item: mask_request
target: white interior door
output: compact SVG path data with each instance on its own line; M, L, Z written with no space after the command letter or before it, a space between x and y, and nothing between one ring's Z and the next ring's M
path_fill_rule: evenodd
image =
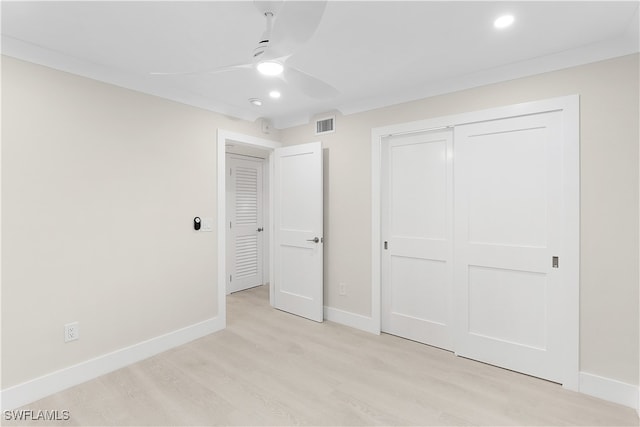
M263 284L263 229L263 162L259 159L252 159L229 155L227 165L227 216L228 220L227 229L227 263L228 267L227 284L227 293L236 292Z
M454 139L455 185L454 286L457 323L455 341L457 354L542 378L562 382L561 293L562 284L553 258L561 254L562 188L562 136L561 111L457 126Z
M451 166L452 132L447 130L389 137L383 145L382 189L383 209L381 214L383 243L382 264L381 327L382 331L446 349L452 349L452 336L450 316L452 269L451 263L452 249L452 170Z
M318 322L323 321L323 197L322 152L321 142L279 148L274 151L274 180L273 184L274 242L274 307Z

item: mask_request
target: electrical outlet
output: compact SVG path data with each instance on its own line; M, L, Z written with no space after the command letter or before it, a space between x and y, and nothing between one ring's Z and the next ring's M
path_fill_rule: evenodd
M79 323L77 322L72 322L74 323L69 323L64 325L65 333L64 337L64 341L67 342L79 339Z
M347 294L347 285L344 283L339 283L339 295L344 296L348 295Z

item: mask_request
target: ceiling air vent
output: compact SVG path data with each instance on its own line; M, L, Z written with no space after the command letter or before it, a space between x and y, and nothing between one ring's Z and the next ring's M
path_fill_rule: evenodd
M322 134L331 133L335 131L335 116L330 116L332 117L327 117L320 119L316 121L316 130L315 134L317 135Z

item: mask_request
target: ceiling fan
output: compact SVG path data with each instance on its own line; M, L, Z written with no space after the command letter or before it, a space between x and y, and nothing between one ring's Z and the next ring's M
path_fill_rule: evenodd
M162 76L198 74L215 74L246 69L254 69L259 73L266 76L281 77L286 82L299 89L309 97L320 99L335 97L340 92L329 84L287 63L290 58L312 37L319 25L326 7L326 0L318 1L257 1L253 3L266 20L266 28L253 52L252 57L245 63L234 64L207 70L188 72L154 72L150 74Z

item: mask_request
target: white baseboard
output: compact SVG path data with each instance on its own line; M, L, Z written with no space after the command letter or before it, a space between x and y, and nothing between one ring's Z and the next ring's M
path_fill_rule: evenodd
M374 325L373 318L330 307L324 306L324 318L327 320L374 334L380 334L379 325Z
M82 383L186 343L218 331L225 328L225 319L220 316L144 341L51 373L0 391L0 406L3 411L17 408L71 387Z
M625 383L615 380L584 372L580 372L580 380L579 392L613 402L638 410L639 400L639 388L638 386Z

